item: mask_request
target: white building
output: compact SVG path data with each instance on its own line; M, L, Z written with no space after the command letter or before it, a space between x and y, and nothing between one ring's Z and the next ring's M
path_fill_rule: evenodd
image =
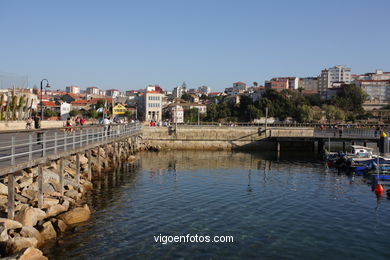
M327 93L328 89L333 88L334 83L335 84L340 85L340 83L346 84L350 84L352 79L351 74L351 68L344 66L338 65L331 68L322 70L320 75L318 79L318 88L320 95L321 100L326 100L330 98L327 95Z
M71 110L71 104L64 102L60 105L60 114L61 120L66 120L70 117L69 113Z
M173 93L172 94L174 98L181 98L184 93L186 93L186 88L182 86L178 86L173 89Z
M120 91L116 89L108 89L110 90L106 90L106 95L110 97L115 98L119 96L120 96Z
M367 73L363 75L356 75L354 83L360 87L367 93L368 97L366 103L390 103L390 72L384 72L381 70L377 69L375 73Z
M86 90L86 94L100 95L100 89L96 87L88 87Z
M295 90L299 88L299 78L297 77L289 77L288 79L289 89L295 89Z
M148 86L145 93L145 98L144 102L145 108L145 120L148 122L153 121L158 122L162 120L162 102L163 96L161 88L158 86Z
M179 105L176 105L171 108L172 121L175 123L184 123L184 111L183 107Z
M69 93L76 94L80 94L80 87L76 86L67 86L66 88L66 92Z

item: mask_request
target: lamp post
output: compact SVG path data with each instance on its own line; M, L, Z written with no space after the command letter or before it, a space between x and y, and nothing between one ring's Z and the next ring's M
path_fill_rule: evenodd
M42 121L44 116L43 111L43 82L46 81L46 85L45 88L50 88L49 83L47 79L42 79L40 83L41 99L41 119Z

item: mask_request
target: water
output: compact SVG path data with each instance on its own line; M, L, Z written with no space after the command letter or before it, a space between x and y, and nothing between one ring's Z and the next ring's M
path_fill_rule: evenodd
M273 154L232 153L228 152L177 152L143 153L139 168L122 171L95 184L96 188L87 199L94 211L91 221L77 227L77 231L70 231L53 246L44 250L51 259L260 259L389 259L390 201L383 196L378 202L365 178L346 176L324 168L323 163L312 155L291 153L282 155L279 159ZM164 235L228 235L234 238L234 243L156 243L153 236Z

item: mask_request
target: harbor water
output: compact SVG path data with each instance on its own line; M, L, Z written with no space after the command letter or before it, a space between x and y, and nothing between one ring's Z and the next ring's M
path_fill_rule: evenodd
M141 159L136 166L125 166L94 183L94 190L89 193L87 199L93 211L90 221L71 229L55 243L44 249L44 253L51 259L279 259L390 259L390 202L385 195L378 200L372 191L368 179L358 176L348 176L326 168L318 157L310 153L282 153L279 157L274 153L196 152L189 151L149 152L138 154ZM179 242L163 243L154 241L157 236L229 236L234 238L233 243Z

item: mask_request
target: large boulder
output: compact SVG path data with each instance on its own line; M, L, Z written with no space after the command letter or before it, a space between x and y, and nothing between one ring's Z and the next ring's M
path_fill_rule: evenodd
M55 198L54 198L46 197L48 198L44 198L43 204L43 208L50 208L51 206L59 204L59 200Z
M26 237L15 237L9 240L8 239L7 247L7 251L12 254L13 253L17 252L25 248L32 247L37 247L38 243L38 241L36 238Z
M2 183L0 181L0 194L4 195L8 195L8 187Z
M58 228L58 231L59 229L62 233L66 231L67 227L66 223L62 220L60 219L59 218L56 224Z
M53 205L49 207L46 213L46 217L52 217L56 216L61 213L66 211L67 210L64 206L60 204L55 204L57 205Z
M40 209L36 208L29 207L17 212L19 213L15 216L15 220L16 220L22 223L23 225L28 226L34 226L38 223L37 222L46 218L46 213Z
M0 223L3 223L6 229L16 229L21 228L23 227L22 223L21 223L17 221L5 218L0 218Z
M1 223L0 226L0 242L5 242L9 239L8 232L7 228L6 228L4 223Z
M86 204L82 207L78 207L73 209L58 216L58 220L59 219L65 222L65 224L69 225L78 223L86 221L90 218L91 213L89 208L87 204Z
M55 239L57 235L55 230L51 222L49 220L42 225L42 229L40 233L43 240L48 240Z
M17 254L17 260L48 260L48 258L44 256L42 252L38 249L33 247L29 247L25 249L24 249Z
M69 190L67 191L66 191L64 195L75 200L76 200L80 197L82 196L77 192L79 191L73 190Z
M44 241L39 231L33 227L31 226L23 226L23 227L20 232L20 235L24 237L36 238L38 242L38 247L42 245Z

